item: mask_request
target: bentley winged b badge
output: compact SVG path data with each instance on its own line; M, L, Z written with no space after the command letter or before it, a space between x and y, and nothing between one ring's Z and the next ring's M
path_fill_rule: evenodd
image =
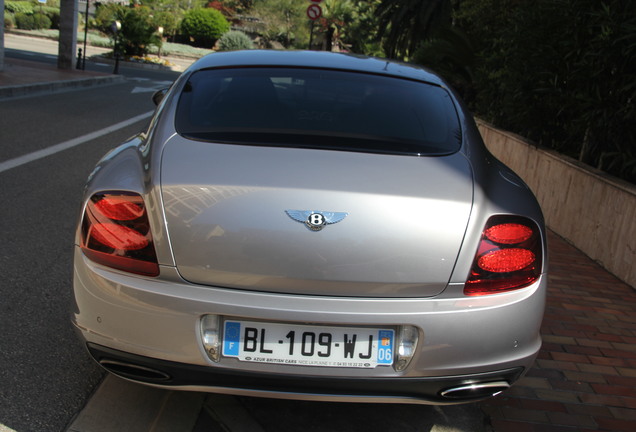
M285 210L288 216L294 220L305 224L311 231L319 231L329 224L334 224L344 219L349 214L345 212L308 211L304 210Z

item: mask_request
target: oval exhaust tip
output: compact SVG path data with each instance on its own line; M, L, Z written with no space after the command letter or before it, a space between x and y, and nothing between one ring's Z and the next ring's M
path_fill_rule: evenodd
M441 396L450 399L480 399L495 396L502 392L510 387L509 383L505 381L495 381L497 382L478 383L468 384L447 389L440 392Z
M109 371L119 376L137 381L150 382L159 382L168 381L172 378L168 374L158 370L149 368L143 366L107 359L103 359L99 361L100 365Z

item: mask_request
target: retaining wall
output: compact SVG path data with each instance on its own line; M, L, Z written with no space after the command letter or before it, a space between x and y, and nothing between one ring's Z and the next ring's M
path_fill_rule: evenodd
M486 145L493 154L517 173L533 191L542 207L547 224L550 228L622 280L636 288L636 186L587 167L577 161L550 150L541 148L514 134L499 130L484 122L478 121L478 126Z

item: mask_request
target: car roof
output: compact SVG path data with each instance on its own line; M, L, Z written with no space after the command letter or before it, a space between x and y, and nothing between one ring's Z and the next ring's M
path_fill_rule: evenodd
M346 53L337 53L321 51L244 50L214 53L208 55L195 62L188 70L193 71L210 68L229 67L244 67L265 66L322 68L344 70L398 77L423 81L445 87L444 83L440 77L434 73L419 66L390 60Z

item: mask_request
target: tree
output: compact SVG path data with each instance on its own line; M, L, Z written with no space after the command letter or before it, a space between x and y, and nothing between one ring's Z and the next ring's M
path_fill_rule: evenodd
M160 46L161 41L151 17L151 10L146 7L138 7L132 8L120 7L116 13L116 17L121 23L121 31L120 29L117 36L119 46L125 55L132 56L143 56L147 55L152 45Z
M215 6L207 6L209 7L213 7L220 10L232 11L232 14L244 14L250 11L254 4L254 0L215 0L210 3L215 3L219 5Z
M322 11L321 19L317 20L320 30L323 35L323 49L331 52L334 48L338 51L347 50L345 39L346 29L348 25L353 22L354 5L351 0L325 0L321 3ZM317 32L314 28L314 34Z
M470 39L460 28L453 26L447 26L438 29L432 37L422 42L413 55L411 61L430 68L442 76L466 99L474 100L474 81L476 62L475 49Z
M158 26L154 23L151 9L145 6L127 7L117 4L111 3L98 6L93 23L94 27L117 38L118 49L126 56L144 56L148 54L151 46L160 46L162 41L157 31ZM116 35L112 33L112 24L116 21L120 21L121 28Z
M349 46L352 52L361 54L379 56L385 56L381 44L376 37L378 26L378 19L375 14L375 10L380 3L380 0L348 0L353 4L353 8L351 21L347 23L346 31L343 37L345 44Z
M481 116L491 122L630 181L636 182L636 55L636 16L633 12L633 3L620 0L538 0L530 1L508 0L462 0L456 16L456 23L465 30L474 46L477 60L474 75L476 95L470 106Z
M204 47L212 47L220 37L230 29L230 25L221 12L215 9L209 8L207 9L196 9L188 11L185 15L181 23L181 31L193 40L195 46Z
M284 47L289 48L294 46L299 47L306 48L309 37L309 21L305 13L308 2L295 0L260 0L255 3L251 13L258 18L264 23L264 27L262 36L268 41L275 41L281 43Z
M375 11L379 24L378 37L383 38L383 44L386 55L390 58L404 59L413 54L421 41L430 36L435 27L450 22L451 0L382 0Z
M162 27L163 29L163 35L167 38L174 38L176 33L179 28L181 17L181 11L159 11L154 13L153 23L157 28Z

